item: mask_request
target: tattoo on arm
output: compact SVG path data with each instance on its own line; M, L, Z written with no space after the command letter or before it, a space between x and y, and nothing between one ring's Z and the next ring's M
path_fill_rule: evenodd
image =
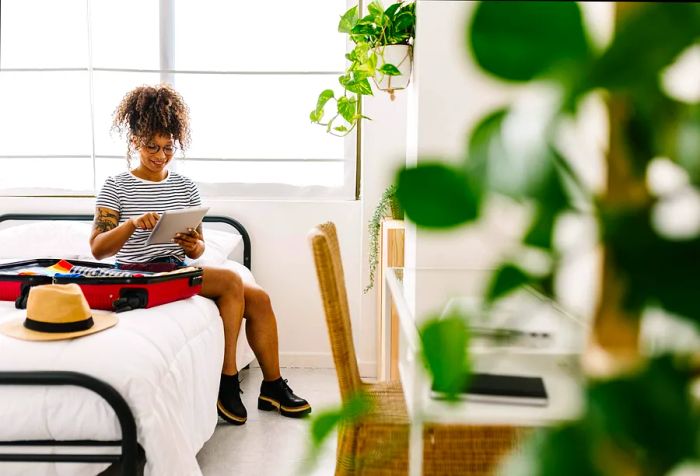
M109 231L117 227L119 219L119 214L111 210L103 208L98 208L94 223L94 229L101 233Z

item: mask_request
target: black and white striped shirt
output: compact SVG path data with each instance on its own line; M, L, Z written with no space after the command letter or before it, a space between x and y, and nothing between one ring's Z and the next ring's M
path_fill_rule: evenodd
M133 217L137 217L148 212L154 212L161 214L166 211L187 208L201 205L201 198L196 184L188 178L170 171L164 181L154 182L141 179L127 171L107 179L97 198L96 206L118 211L120 216L119 223L123 223ZM151 231L137 229L116 255L117 262L124 263L140 263L163 257L174 257L184 261L185 257L184 250L175 244L163 244L145 245Z

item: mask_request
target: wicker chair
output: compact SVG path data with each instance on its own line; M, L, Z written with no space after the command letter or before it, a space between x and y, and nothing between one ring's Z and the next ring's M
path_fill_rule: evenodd
M399 382L369 384L362 382L358 368L353 340L343 269L335 226L330 222L314 228L309 236L313 251L340 390L342 402L346 403L355 395L363 391L368 398L372 408L369 415L356 422L339 427L336 461L336 475L406 475L408 470L408 455L409 425L403 393Z
M372 406L371 412L360 420L339 428L335 475L406 475L408 471L409 420L400 382L369 384L362 382L359 373L353 341L350 317L339 245L334 223L327 223L315 227L309 234L315 261L342 401L346 403L359 392L365 392ZM432 476L477 475L491 475L502 456L519 444L523 432L512 427L430 424L424 426L424 451L423 474Z

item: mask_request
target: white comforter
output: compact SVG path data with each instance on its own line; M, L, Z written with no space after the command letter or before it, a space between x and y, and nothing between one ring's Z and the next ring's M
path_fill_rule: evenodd
M120 314L118 324L111 329L78 339L52 342L31 342L19 340L0 334L0 370L22 371L41 370L62 370L82 372L107 382L117 389L130 406L136 421L139 441L147 456L146 475L201 475L195 455L213 433L217 420L215 404L223 355L223 329L216 305L209 299L195 297L145 310L136 310ZM54 439L59 440L85 439L117 440L121 434L116 416L107 403L91 391L75 387L0 387L0 440ZM32 474L88 475L98 472L107 465L0 463L0 474ZM252 354L242 331L236 360L241 367L251 361ZM0 322L24 316L23 311L17 311L11 302L0 302Z

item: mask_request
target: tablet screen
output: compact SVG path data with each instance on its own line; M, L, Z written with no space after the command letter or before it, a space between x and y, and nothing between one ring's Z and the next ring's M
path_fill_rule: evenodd
M178 233L183 233L192 228L196 229L199 225L209 209L208 207L193 207L185 209L169 211L163 213L153 229L146 243L147 245L171 243L174 236Z

